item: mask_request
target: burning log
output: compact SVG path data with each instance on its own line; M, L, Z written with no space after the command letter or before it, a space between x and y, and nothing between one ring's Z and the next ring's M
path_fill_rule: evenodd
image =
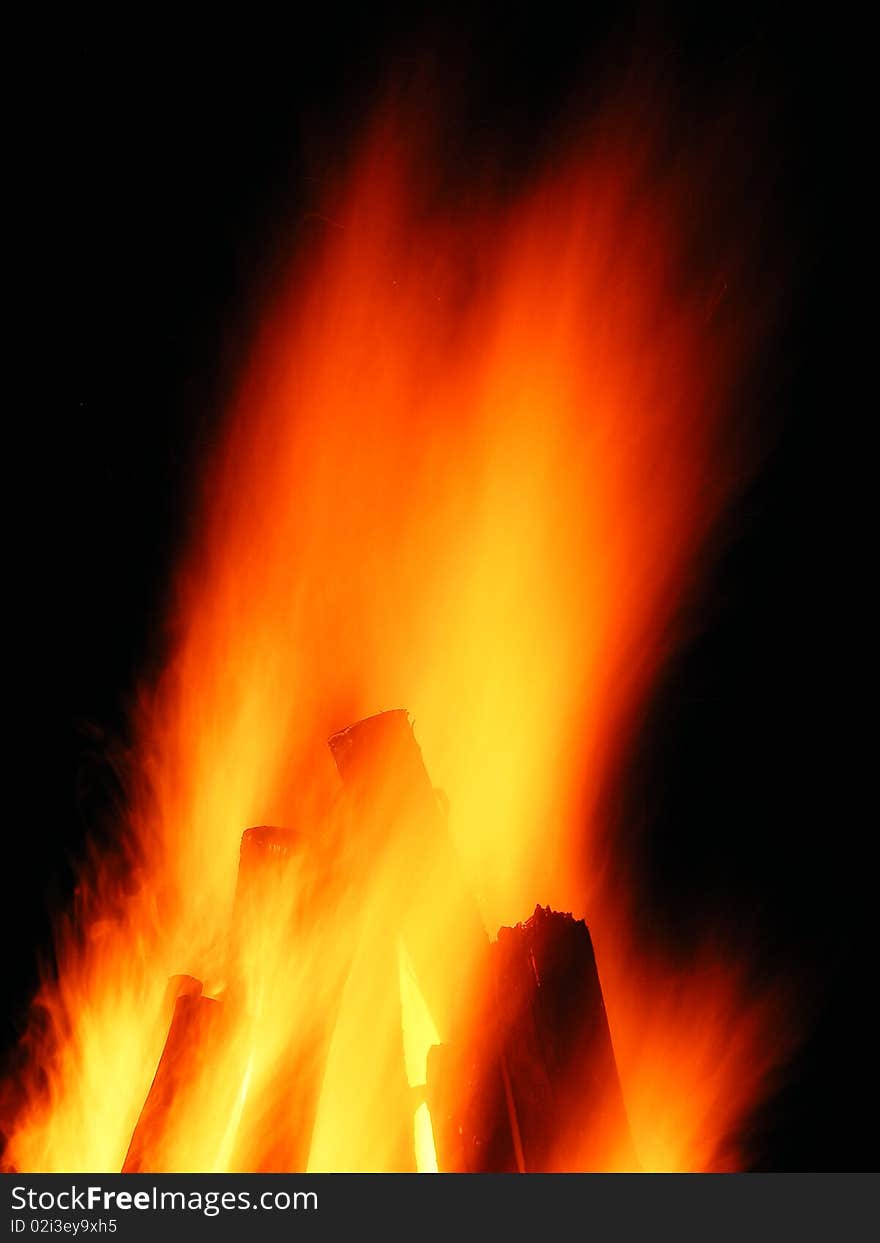
M307 850L307 837L298 831L274 826L257 826L248 829L242 834L230 940L230 973L235 991L251 992L259 983L251 977L255 974L263 976L271 972L279 957L285 952L288 935L294 936L304 922L301 877Z
M362 720L330 737L329 745L342 780L350 828L346 850L351 888L359 894L361 909L357 917L358 952L353 964L368 962L378 990L372 1000L373 1021L387 1024L386 1038L379 1041L386 1064L375 1069L387 1091L383 1105L395 1150L392 1169L413 1169L413 1094L406 1078L399 991L399 946L402 941L435 1026L444 1040L454 1040L461 1020L462 964L479 970L489 948L476 905L464 884L437 795L432 786L405 710L393 710ZM457 945L445 940L425 913L433 909L437 893L443 894L444 914L457 933ZM364 1112L363 1122L353 1117L351 1131L368 1133L371 1102L367 1092L356 1106ZM356 1142L349 1158L357 1168L369 1168L370 1155L359 1150ZM462 963L461 940L468 946Z
M169 978L162 1004L163 1013L170 1022L178 998L183 996L194 997L200 997L203 991L203 984L201 980L186 974L175 974Z
M244 831L241 838L236 897L236 904L247 900L265 879L273 861L277 867L283 867L299 856L307 840L305 834L292 829L264 825L250 828Z
M531 1172L601 1170L610 1162L636 1168L591 939L585 923L538 906L529 921L501 930L491 952L491 974L501 1052L498 1063L484 1062L487 1070L480 1076L477 1060L464 1049L433 1048L429 1057L427 1093L441 1168L476 1172L513 1170L511 1155L515 1154L518 1167ZM506 1116L512 1130L507 1146L499 1137ZM483 1102L494 1102L494 1108L479 1108ZM499 1091L497 1065L505 1092Z
M400 882L401 904L394 916L432 1016L443 1042L455 1039L461 1022L462 946L466 947L463 960L474 972L481 972L489 945L476 902L466 886L436 791L432 786L406 711L398 708L364 719L330 737L329 745L347 793L353 824L357 830L359 855L367 868L379 857L390 859ZM434 893L443 894L444 909L450 925L456 929L456 944L444 944L423 913L431 908Z
M502 1058L497 1055L475 1056L468 1045L434 1045L428 1052L426 1093L439 1171L449 1173L516 1172L524 1168L518 1146L518 1132L509 1097L509 1085Z
M538 906L528 922L500 930L493 952L493 969L513 1094L516 1102L526 1164L529 1170L601 1169L612 1152L619 1161L623 1148L632 1152L628 1125L590 932L584 921Z
M232 926L232 957L230 1001L245 1011L244 1021L259 1020L275 1008L296 1005L298 998L307 999L297 1007L295 1037L289 1046L268 1054L255 1052L251 1071L257 1086L248 1092L238 1127L231 1166L269 1172L305 1170L334 1010L314 1006L321 960L314 917L308 908L310 854L307 834L271 825L248 828L242 835Z
M155 1172L167 1168L166 1143L194 1103L207 1089L202 1071L207 1054L218 1034L223 1008L221 1002L201 995L202 983L187 976L176 976L171 979L166 997L175 995L172 1019L164 1047L149 1091L135 1127L122 1169L122 1173Z

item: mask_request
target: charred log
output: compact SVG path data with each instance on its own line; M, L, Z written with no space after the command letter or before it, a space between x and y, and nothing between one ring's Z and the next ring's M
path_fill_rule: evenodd
M466 1045L437 1045L428 1050L426 1096L430 1116L439 1171L448 1173L516 1172L522 1168L516 1142L516 1122L512 1119L503 1063L499 1055L474 1055Z
M491 951L491 981L497 1025L498 1058L485 1061L481 1079L478 1062L463 1049L431 1050L427 1092L441 1169L496 1172L511 1169L510 1152L515 1152L521 1169L537 1172L636 1168L590 933L584 922L539 906L528 922L501 929ZM509 1149L497 1140L506 1122L511 1129ZM488 1110L475 1109L473 1102L495 1102ZM500 1076L505 1093L497 1091Z

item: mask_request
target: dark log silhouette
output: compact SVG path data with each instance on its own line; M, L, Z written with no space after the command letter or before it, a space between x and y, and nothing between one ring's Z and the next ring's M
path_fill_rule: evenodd
M429 1058L427 1093L441 1169L481 1172L522 1168L530 1172L602 1170L609 1161L636 1169L635 1161L590 934L584 922L539 906L527 922L501 929L489 955L498 1044L498 1060L484 1059L482 1075L476 1058L464 1048L433 1049ZM498 1139L506 1121L512 1130L507 1148Z

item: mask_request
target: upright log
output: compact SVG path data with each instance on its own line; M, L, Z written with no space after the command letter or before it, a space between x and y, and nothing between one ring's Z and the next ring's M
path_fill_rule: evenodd
M287 951L289 939L296 936L307 922L301 891L303 887L301 883L308 847L306 835L295 830L265 825L248 828L242 833L231 929L229 969L233 990L246 996L259 983L248 976L270 974L277 959Z
M222 1003L201 995L201 984L186 976L171 977L170 989L178 988L167 1038L154 1077L134 1130L122 1169L122 1173L160 1172L168 1168L168 1148L175 1142L179 1127L185 1127L188 1113L208 1090L204 1070L217 1037L222 1016Z
M434 1045L429 1051L427 1061L426 1099L430 1115L439 1171L444 1173L517 1172L523 1167L517 1146L518 1132L503 1061L495 1050L489 1051L484 1047L477 1052L470 1043Z
M244 1031L251 1022L256 1033L267 1023L286 1024L285 1008L294 1007L296 1019L289 1046L273 1054L270 1066L257 1060L251 1067L253 1086L248 1093L236 1134L230 1168L263 1172L303 1171L306 1167L323 1067L333 1016L316 1003L316 979L321 970L319 935L308 900L311 860L309 836L296 830L274 826L255 826L243 832L232 924L230 1002L236 1006Z
M611 1166L637 1169L590 934L584 922L539 906L527 922L501 929L490 953L490 975L503 1094L499 1092L493 1064L484 1060L482 1075L477 1061L466 1048L434 1048L429 1056L427 1094L442 1169L477 1172L510 1171L512 1151L518 1168L531 1172L600 1171ZM509 1146L498 1140L506 1122L510 1127Z
M455 1039L461 1022L463 968L481 974L488 950L488 939L475 901L466 884L437 793L433 788L406 710L390 710L360 721L330 737L329 744L348 798L353 828L358 838L358 854L365 870L375 866L377 858L389 861L399 880L397 891L399 902L392 916L409 954L423 995L443 1041ZM438 910L438 897L448 927L454 930L454 936L439 937L429 913Z
M538 906L529 921L501 929L492 951L494 980L513 1094L516 1102L526 1168L533 1171L600 1170L623 1159L634 1168L630 1135L590 932L582 920Z
M375 1013L387 1016L388 1035L378 1041L386 1051L387 1064L377 1069L387 1087L388 1126L398 1135L396 1169L413 1168L413 1097L405 1076L399 995L398 946L402 940L432 1019L444 1040L454 1040L461 1026L464 972L484 969L488 943L475 903L464 882L437 794L431 784L406 711L393 709L360 721L333 735L328 742L343 783L349 830L345 844L352 889L359 896L362 913L358 921L359 962L370 962L370 972L383 983L383 996L376 997Z

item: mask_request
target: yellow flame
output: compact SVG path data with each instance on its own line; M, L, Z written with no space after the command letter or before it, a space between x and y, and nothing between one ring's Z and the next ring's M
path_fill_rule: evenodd
M186 969L207 983L225 979L223 1033L208 1049L183 1050L180 1081L206 1081L194 1105L171 1108L153 1158L158 1168L385 1169L432 1166L425 1109L417 1109L416 1134L399 1132L413 1083L424 1081L424 1053L436 1034L410 970L400 968L393 918L419 883L425 952L453 971L463 1016L472 1004L471 961L441 877L418 854L419 842L363 844L338 810L338 781L324 740L336 728L388 706L410 708L429 771L449 797L449 834L488 930L526 917L538 900L590 920L635 1141L646 1168L708 1169L740 1158L724 1139L756 1098L779 1047L771 1006L745 995L736 966L719 956L708 972L681 973L670 983L624 894L605 887L599 802L635 712L668 646L671 613L703 540L731 488L730 472L714 455L719 422L751 333L719 320L683 262L693 186L680 165L658 182L609 122L601 149L585 144L565 167L512 201L430 211L416 197L423 165L381 126L334 212L347 226L312 244L307 271L271 311L219 448L207 465L203 514L177 583L173 648L161 683L144 695L137 722L140 785L130 812L143 863L135 879L97 865L83 939L59 934L59 979L42 990L45 1022L31 1033L35 1053L9 1143L9 1159L23 1170L118 1170L162 1050L168 1021L160 1003L167 976ZM269 858L256 902L235 899L240 832L253 824L285 824L304 833L293 863Z

